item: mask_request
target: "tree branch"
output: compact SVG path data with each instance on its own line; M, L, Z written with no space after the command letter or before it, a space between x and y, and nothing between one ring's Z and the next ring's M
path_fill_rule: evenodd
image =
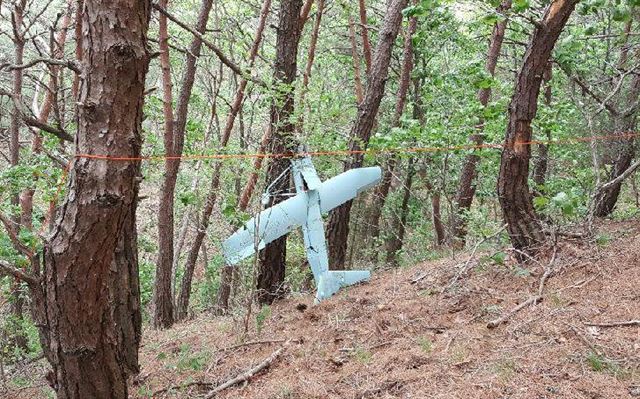
M599 191L605 191L623 181L624 180L636 171L640 166L640 161L638 161L632 165L628 168L620 175L616 178L608 182L602 186L601 186Z
M25 282L31 287L37 286L39 279L32 275L24 272L0 260L0 272L3 272Z
M40 63L44 63L48 65L62 66L68 68L78 74L82 73L81 67L77 61L73 60L56 59L46 58L35 58L35 59L27 63L19 65L15 65L7 63L0 65L0 70L4 70L8 71L19 70L30 68Z
M4 214L0 213L0 221L4 226L13 245L15 249L30 259L34 256L33 252L25 245L22 243L18 237L18 233L14 226L14 222L13 222L7 217Z
M277 360L281 353L285 350L286 346L283 346L272 354L267 358L259 364L251 369L220 385L215 388L207 393L205 397L206 399L210 399L215 397L218 393L230 387L243 382L247 381L256 374L264 369L268 367Z
M201 34L197 31L181 21L157 3L152 3L152 7L182 28L190 33L200 40L210 49L213 51L223 64L230 68L233 72L253 82L262 86L266 86L265 83L258 79L250 76L250 71L243 71L240 67L227 57L224 54L218 47L208 40Z
M600 327L602 328L623 327L627 327L640 326L640 320L632 320L628 321L611 322L605 323L585 323L585 325L590 326Z
M614 116L618 116L620 113L608 100L606 101L602 98L590 88L588 84L578 77L573 75L569 69L565 65L561 63L556 61L556 63L560 68L564 72L568 78L575 82L583 91L591 97L599 104L602 106Z
M0 95L8 96L12 99L22 119L26 125L37 128L48 133L52 134L62 140L70 142L73 142L73 136L64 129L47 124L40 121L36 117L32 116L33 114L14 94L1 88L0 89Z

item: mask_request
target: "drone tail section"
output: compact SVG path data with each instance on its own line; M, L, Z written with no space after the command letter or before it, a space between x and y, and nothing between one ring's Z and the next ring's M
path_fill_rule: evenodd
M369 280L370 276L370 271L327 271L322 274L318 280L317 292L315 302L317 303L335 294L340 288L352 285Z

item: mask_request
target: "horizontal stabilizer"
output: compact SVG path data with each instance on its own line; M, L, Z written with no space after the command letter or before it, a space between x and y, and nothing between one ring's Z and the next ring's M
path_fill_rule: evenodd
M321 275L318 281L317 292L315 302L319 302L333 295L341 288L369 280L370 276L370 271L327 271Z

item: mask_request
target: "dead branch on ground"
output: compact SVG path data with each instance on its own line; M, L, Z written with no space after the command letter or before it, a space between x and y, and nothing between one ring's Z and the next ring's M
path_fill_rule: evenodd
M587 326L591 326L603 328L624 327L631 327L640 326L640 320L631 320L627 321L619 321L615 322L599 323L583 323Z
M546 268L544 273L539 282L537 293L518 305L502 316L487 323L487 328L491 329L495 328L509 320L514 315L530 305L534 305L543 300L543 293L546 281L553 273L555 271L554 266L556 260L557 250L557 246L555 246L552 258Z
M213 398L220 392L228 388L240 383L248 381L255 375L261 371L267 368L274 363L285 349L286 345L272 353L268 358L267 358L259 364L247 371L219 385L215 388L208 392L204 399L209 399Z

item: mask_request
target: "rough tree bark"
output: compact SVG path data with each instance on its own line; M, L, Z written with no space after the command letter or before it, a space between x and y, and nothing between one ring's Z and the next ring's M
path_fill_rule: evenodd
M533 169L533 180L537 187L543 187L546 181L546 178L548 166L548 160L549 144L545 143L538 144L538 150ZM545 83L544 102L547 107L551 108L552 96L552 88L551 83L553 68L553 64L549 62L543 76L543 79ZM546 127L544 131L546 140L551 140L551 130Z
M220 183L222 163L216 162L211 180L196 235L190 248L185 265L180 291L176 306L176 319L181 320L187 316L190 298L193 276L199 253L206 234L217 198ZM230 138L236 118L242 106L248 81L242 76L238 87L221 137L220 148L226 147ZM252 67L258 54L271 4L271 0L264 0L254 40L249 55L249 68ZM222 298L217 301L224 311L228 305L228 298L223 297L230 291L223 287L221 291ZM223 268L222 283L226 284L232 274L230 268Z
M294 118L294 83L297 70L297 60L298 46L301 34L301 28L299 17L302 4L302 0L282 0L281 3L276 43L276 59L274 67L274 76L279 88L275 94L271 106L270 122L272 133L270 147L271 153L282 153L295 151L295 143L294 134L296 127L296 122ZM263 304L269 304L282 295L285 272L286 250L286 235L267 245L259 254L260 262L257 280L257 300ZM289 159L275 158L269 162L266 179L267 185L271 185L271 192L276 195L271 196L266 207L270 207L285 199L279 194L288 191L290 184L289 173L285 173L289 165Z
M475 194L478 174L477 169L480 157L475 150L466 156L460 176L459 184L454 201L454 207L451 217L451 245L459 248L464 246L467 232L467 226L465 214L470 210ZM507 23L507 18L497 21L491 35L485 66L485 72L494 77L505 34ZM484 140L484 130L485 120L481 116L470 139L474 145L481 145ZM491 87L479 89L477 98L483 108L487 106L491 96ZM497 9L497 13L503 14L511 8L511 0L504 0Z
M402 248L406 229L405 228L408 215L409 205L409 201L411 197L411 190L415 173L414 165L415 161L413 157L409 159L409 163L407 169L407 174L403 186L403 195L400 210L400 215L393 219L392 229L395 233L386 243L386 260L389 265L398 265L398 253Z
M356 99L356 103L359 105L363 102L363 88L361 76L360 65L360 58L359 56L356 38L353 18L350 15L348 19L349 29L349 36L351 44L351 50L353 62L354 72L354 86Z
M174 201L176 184L180 163L180 158L165 160L165 173L159 201L158 224L159 251L154 294L154 308L153 327L158 328L169 328L174 322L174 318L172 281L174 250ZM198 37L194 37L190 45L185 67L185 71L176 109L174 123L170 108L171 92L171 84L168 60L161 59L163 79L163 86L165 94L164 105L165 121L165 130L164 139L166 155L174 157L180 157L183 151L189 101L194 84L197 65L197 59L200 54L202 46L202 40ZM202 0L195 28L201 35L205 33L213 0ZM166 16L162 14L165 18L162 27L165 31L161 31L161 57L168 57L168 49L166 29Z
M360 19L361 29L361 34L363 46L363 52L365 63L366 68L366 72L367 78L370 74L371 66L372 65L371 46L369 38L368 27L367 12L366 7L365 0L358 0L359 15Z
M531 146L525 143L530 141L532 132L531 123L536 115L538 98L543 74L558 37L579 0L556 0L547 7L543 18L536 27L524 56L523 63L517 77L515 90L509 108L509 120L502 155L497 189L500 203L512 244L516 249L533 253L545 238L533 207L528 181Z
M10 165L15 168L19 165L20 151L20 129L22 122L21 115L17 104L22 101L23 76L23 69L15 69L13 72L13 93L16 97L18 101L14 101L14 105L11 114L9 133ZM26 4L26 0L20 0L15 3L12 16L14 51L14 64L21 65L23 61L25 42L25 33L23 30L23 22ZM22 320L24 315L24 301L21 282L16 279L12 284L11 291L11 295L13 299L11 303L11 312L16 321ZM18 323L14 326L16 331L13 337L14 343L16 346L23 349L27 347L27 339ZM10 200L12 205L17 207L20 203L18 193L12 195ZM13 223L19 224L21 218L18 214L13 217Z
M244 187L239 198L238 207L241 211L245 211L249 204L258 180L258 172L261 170L264 157L258 157L254 160L253 167L253 171L250 175L248 180ZM270 138L271 131L269 127L265 131L262 137L257 153L260 154L264 154ZM319 1L316 17L316 23L319 24L324 8L324 1ZM300 19L301 29L304 25L307 18L304 13L306 5L302 10ZM309 61L311 65L314 61L310 58L307 65L309 66ZM305 75L307 79L310 75L305 70ZM306 87L303 76L303 90ZM309 0L304 5L311 3L313 0ZM318 32L314 26L314 35ZM310 55L311 57L311 47L310 49ZM315 47L313 52L315 55Z
M407 5L407 0L389 0L374 57L364 99L358 110L358 114L350 135L349 150L357 150L366 149L369 141L374 123L383 95L388 73L392 50L402 21L402 11ZM331 212L328 223L327 236L329 251L329 265L333 270L342 268L346 258L349 229L350 214L353 201L349 201ZM356 153L345 165L345 170L362 166L364 156Z
M640 76L636 75L632 79L631 86L627 95L626 103L631 107L627 112L623 111L611 116L614 122L614 132L617 134L623 134L635 131L637 123L637 111L634 105L638 101L640 94ZM613 212L616 206L624 181L620 181L615 184L611 185L604 184L596 189L594 197L593 211L593 216L600 217L607 217ZM615 146L618 154L613 164L609 175L608 182L613 181L620 176L630 167L635 156L635 140L632 138L621 139Z
M50 379L59 399L76 398L127 398L127 378L139 370L137 355L140 339L141 322L135 225L135 213L141 176L139 162L119 162L78 157L73 161L67 195L51 235L43 249L44 276L30 284L34 302L34 319L39 329L45 354L53 368ZM84 49L82 64L85 73L80 87L76 153L139 158L142 138L142 116L144 84L149 61L147 34L151 6L150 1L117 0L112 2L86 0L82 11L83 27L82 45Z
M404 110L411 80L411 75L414 65L412 40L417 28L417 18L411 17L409 20L409 25L404 40L403 60L400 78L400 82L396 100L395 112L392 119L391 127L397 127ZM384 205L390 189L395 168L397 161L396 155L392 154L386 164L381 183L375 188L369 219L369 230L370 236L374 241L379 235L380 229L379 225Z

